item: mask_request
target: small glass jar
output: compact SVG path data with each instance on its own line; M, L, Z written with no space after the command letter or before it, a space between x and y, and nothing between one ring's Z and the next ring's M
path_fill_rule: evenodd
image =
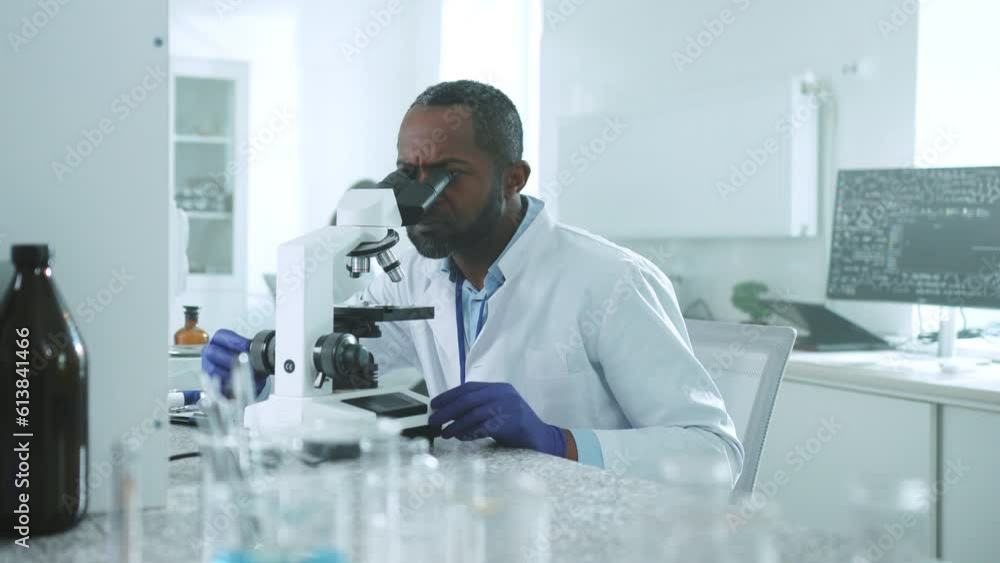
M198 326L199 314L199 307L195 306L184 306L185 318L185 326L174 334L174 341L176 345L204 345L209 343L209 334L204 330Z

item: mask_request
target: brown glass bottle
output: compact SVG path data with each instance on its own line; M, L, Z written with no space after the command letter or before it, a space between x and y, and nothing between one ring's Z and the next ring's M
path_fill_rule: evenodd
M174 334L174 341L176 345L204 345L209 343L209 334L198 326L199 307L195 306L184 306L185 320L185 326Z
M15 245L11 251L16 273L0 304L0 534L22 540L26 530L30 536L61 531L73 526L86 511L88 415L87 410L87 356L79 333L53 282L47 245Z

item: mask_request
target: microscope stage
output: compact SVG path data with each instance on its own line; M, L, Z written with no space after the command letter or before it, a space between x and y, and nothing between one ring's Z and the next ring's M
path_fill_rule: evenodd
M388 394L373 395L343 400L342 402L374 413L377 417L396 418L404 418L428 413L428 405L403 393L392 393Z

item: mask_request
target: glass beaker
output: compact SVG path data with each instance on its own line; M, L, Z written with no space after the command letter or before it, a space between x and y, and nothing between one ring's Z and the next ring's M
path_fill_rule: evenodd
M930 519L931 496L927 483L919 479L905 479L897 480L875 477L857 481L850 488L849 495L854 525L855 552L854 563L873 563L877 561L885 563L920 562L930 559L932 541Z
M744 493L734 494L731 499L731 504L726 514L725 519L729 542L730 552L734 561L750 563L779 563L781 558L778 548L777 534L780 511L776 500L760 491L748 494Z
M693 563L722 563L730 560L731 535L726 520L730 496L732 492L732 471L727 458L716 452L695 451L661 461L661 477L666 487L663 494L664 508L659 516L665 524L665 530L646 539L646 549L651 553L660 553L664 561L683 561Z
M733 488L732 470L728 461L724 455L713 452L692 452L681 456L676 456L663 460L660 465L660 473L663 483L666 487L666 494L670 497L672 502L691 507L699 507L721 512L728 505Z
M535 563L547 563L551 558L551 510L546 488L540 478L527 473L508 473L491 476L486 485L486 501L480 507L485 528L486 544L486 562L491 563L496 562L529 561Z
M203 525L204 561L214 563L348 563L352 557L351 541L353 537L351 525L350 481L348 471L340 467L283 472L260 478L252 483L239 480L215 481L207 484L204 493L205 505Z

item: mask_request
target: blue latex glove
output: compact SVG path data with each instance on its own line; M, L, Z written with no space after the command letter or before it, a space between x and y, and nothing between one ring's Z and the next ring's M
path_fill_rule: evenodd
M202 353L202 370L217 381L226 396L231 396L231 368L239 354L248 352L251 341L228 329L221 329L214 334L209 344L204 347ZM259 396L266 383L268 374L255 374L255 396Z
M566 457L567 443L562 429L545 423L538 417L513 386L507 383L468 382L436 396L429 404L434 411L429 420L430 426L439 428L450 421L453 422L441 431L442 438L457 438L464 441L490 437L502 445L525 448L562 457Z

